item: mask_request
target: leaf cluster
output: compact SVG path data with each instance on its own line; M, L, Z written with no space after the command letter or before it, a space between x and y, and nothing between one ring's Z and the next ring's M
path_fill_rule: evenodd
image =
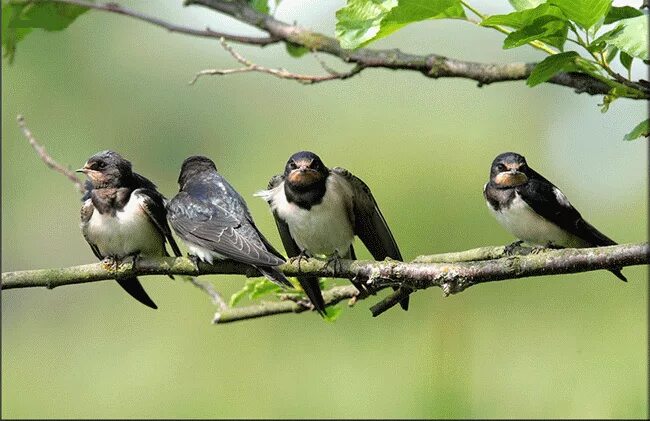
M646 98L650 89L647 81L631 81L632 60L639 59L648 64L648 17L640 10L629 6L615 7L610 0L509 0L514 10L507 14L488 16L480 12L464 0L348 0L346 6L337 11L336 36L343 48L356 49L382 38L409 24L428 19L457 19L500 31L506 35L503 44L504 50L528 45L545 52L548 56L535 67L527 79L527 84L532 87L547 81L560 72L577 72L587 74L610 86L610 91L603 101L601 111L605 112L614 100L621 97L634 98ZM619 75L612 67L612 63L618 58L618 62L627 72L626 76ZM643 130L634 130L625 136L626 140L640 137ZM576 48L568 51L568 44Z

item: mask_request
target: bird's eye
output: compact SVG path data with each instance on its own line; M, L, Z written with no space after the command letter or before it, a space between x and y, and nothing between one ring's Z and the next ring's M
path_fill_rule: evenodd
M106 163L103 161L98 161L96 164L96 166L100 169L102 169L106 167Z
M499 164L498 163L497 168L501 173L501 171L505 171L506 170L506 166L503 164Z
M297 164L293 160L289 162L289 165L291 169L295 169L297 168Z

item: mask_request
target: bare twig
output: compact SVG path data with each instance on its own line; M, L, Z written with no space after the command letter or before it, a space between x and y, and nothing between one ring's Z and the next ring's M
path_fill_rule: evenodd
M37 142L30 129L26 125L25 119L22 115L18 115L17 118L18 123L24 135L41 159L49 168L54 170L67 177L71 181L73 182L77 190L82 193L84 192L84 187L82 182L77 177L74 172L58 163L46 152L44 147Z
M301 313L312 309L294 301L262 301L261 303L254 305L230 308L217 312L213 319L213 324L221 324L279 314L292 313ZM357 297L358 292L354 286L337 286L323 292L323 297L327 306L331 306L349 298L353 299Z
M348 78L357 74L362 70L362 66L358 65L348 72L343 73L331 72L327 75L309 75L293 73L281 68L277 69L265 67L254 63L247 59L237 52L222 38L220 41L224 49L228 52L240 63L245 67L229 69L208 69L198 72L195 76L189 83L191 85L195 83L199 77L207 75L225 75L237 73L254 72L258 72L270 74L280 78L294 80L304 84L312 84L331 80Z
M171 32L180 33L194 36L219 39L224 38L230 41L253 45L264 46L279 42L281 39L274 37L254 37L235 35L214 31L209 28L202 30L177 25L124 7L116 3L111 2L103 4L96 4L81 0L55 0L55 2L75 5L92 9L102 11L123 15L161 27Z
M219 309L221 311L227 310L229 307L225 300L221 296L216 290L210 282L205 281L201 281L193 277L189 277L189 281L194 285L206 293L211 297L212 301Z

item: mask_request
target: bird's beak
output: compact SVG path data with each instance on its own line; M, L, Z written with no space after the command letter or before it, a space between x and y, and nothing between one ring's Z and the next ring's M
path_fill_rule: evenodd
M83 167L79 169L75 170L75 172L82 173L87 173L90 169L86 166Z
M512 168L508 171L498 174L495 178L495 184L506 187L511 187L518 186L524 184L528 181L528 177L522 172L521 172L516 168Z

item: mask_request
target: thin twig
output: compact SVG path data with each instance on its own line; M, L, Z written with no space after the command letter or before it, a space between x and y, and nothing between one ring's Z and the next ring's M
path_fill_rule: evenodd
M83 194L85 190L82 182L77 177L74 172L58 163L46 152L44 147L38 143L30 129L27 126L24 117L18 114L17 119L18 123L25 137L44 163L50 168L66 176L69 180L73 182L77 190Z
M86 7L91 9L113 13L131 17L138 20L146 22L165 29L171 32L180 33L194 36L219 39L225 38L231 41L253 45L264 46L281 41L276 37L254 37L235 35L214 31L209 28L202 30L177 25L158 18L146 15L137 11L126 8L116 3L111 2L103 4L96 4L81 0L56 0L56 2Z
M199 71L189 83L191 86L197 81L199 77L209 75L225 75L237 73L254 72L258 72L270 74L283 79L294 80L303 84L312 84L326 81L346 79L359 73L364 66L358 65L348 72L341 73L329 71L327 75L308 75L289 72L285 69L281 68L275 69L262 66L252 62L244 57L227 44L224 38L220 40L224 49L228 52L240 63L245 67L228 69L208 69Z
M263 301L258 304L240 307L233 307L217 312L213 319L213 324L222 324L280 314L293 313L300 313L312 310L313 306L304 306L301 302L287 301ZM323 298L327 306L331 306L347 299L356 299L358 292L354 286L337 286L322 292Z
M218 307L220 311L227 310L229 307L225 300L221 296L216 290L210 282L205 281L201 281L193 277L189 277L189 281L194 285L206 293L211 297L213 303Z

